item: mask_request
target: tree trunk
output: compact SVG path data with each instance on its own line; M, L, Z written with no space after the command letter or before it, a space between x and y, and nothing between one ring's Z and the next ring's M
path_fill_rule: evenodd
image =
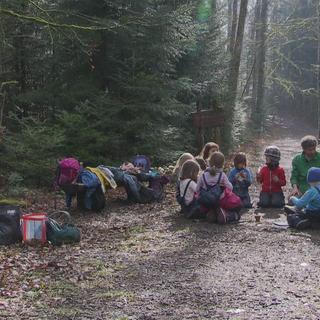
M233 107L236 99L238 84L239 73L241 58L243 42L245 23L247 14L248 0L241 0L239 17L237 27L237 31L235 43L233 52L231 58L230 66L229 89L231 101Z
M215 15L217 12L217 4L216 0L212 0L211 5L212 13Z
M256 40L256 67L255 74L256 86L256 90L254 94L254 103L255 105L254 116L257 120L262 121L262 116L263 106L265 86L265 72L266 50L266 34L267 28L268 12L269 0L261 0L261 8L257 27Z
M27 57L26 42L25 38L27 34L26 27L26 23L18 23L16 26L16 33L13 39L14 52L15 64L14 68L15 70L16 76L19 82L19 86L20 92L24 93L27 88ZM28 5L26 1L21 1L19 8L23 14L28 12Z
M235 46L236 36L237 31L238 15L238 0L233 0L232 9L232 15L231 26L229 42L229 51L231 56L233 55Z
M257 76L256 67L257 46L256 44L258 40L257 39L257 34L258 26L260 22L261 4L261 0L256 0L255 10L253 28L250 37L252 41L252 63L253 67L252 78L252 98L253 96L252 103L252 108L254 111L256 104L257 83L257 79L256 74Z
M228 14L227 12L228 16L228 32L227 36L229 41L228 46L228 51L229 49L231 36L232 22L233 17L232 14L232 6L233 2L232 0L228 0Z

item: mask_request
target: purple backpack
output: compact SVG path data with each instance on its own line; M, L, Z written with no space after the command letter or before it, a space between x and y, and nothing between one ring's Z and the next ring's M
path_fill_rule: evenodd
M147 156L143 155L136 155L132 160L133 165L136 167L137 167L141 168L143 172L149 172L149 171L151 167L151 162L149 158Z

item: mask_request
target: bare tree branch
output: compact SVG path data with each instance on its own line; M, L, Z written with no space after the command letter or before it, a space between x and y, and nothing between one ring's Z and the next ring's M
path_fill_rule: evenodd
M31 16L23 15L11 10L5 9L0 7L0 14L7 15L14 17L18 19L21 19L34 22L40 24L57 28L61 28L74 29L86 31L111 30L118 27L118 24L114 23L110 26L84 26L72 24L59 23L46 20L40 17Z

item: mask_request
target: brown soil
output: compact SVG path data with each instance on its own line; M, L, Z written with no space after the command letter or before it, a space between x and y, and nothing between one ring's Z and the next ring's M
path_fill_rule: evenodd
M174 196L174 188L170 186L165 202L158 204L125 206L114 200L114 194L104 215L74 214L74 222L81 228L83 239L80 245L57 248L32 248L17 246L0 249L0 319L139 319L143 320L164 319L320 319L320 288L319 273L320 262L319 231L313 230L304 233L276 228L272 222L286 220L281 210L249 210L243 217L240 223L235 225L220 226L201 221L187 221L180 215ZM299 136L283 132L281 137L258 141L245 147L249 152L250 167L255 171L263 162L263 148L270 143L278 145L282 152L282 162L288 178L292 156L299 151ZM259 189L255 184L252 188L253 197L256 201ZM261 223L255 223L255 213L262 214Z

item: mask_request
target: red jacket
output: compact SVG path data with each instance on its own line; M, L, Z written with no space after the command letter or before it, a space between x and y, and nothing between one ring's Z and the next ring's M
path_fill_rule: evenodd
M272 170L269 169L267 165L265 165L260 171L260 175L257 180L262 184L262 192L281 192L282 190L282 186L286 186L286 179L284 169L280 166ZM278 177L279 181L277 182L273 181L274 177Z

